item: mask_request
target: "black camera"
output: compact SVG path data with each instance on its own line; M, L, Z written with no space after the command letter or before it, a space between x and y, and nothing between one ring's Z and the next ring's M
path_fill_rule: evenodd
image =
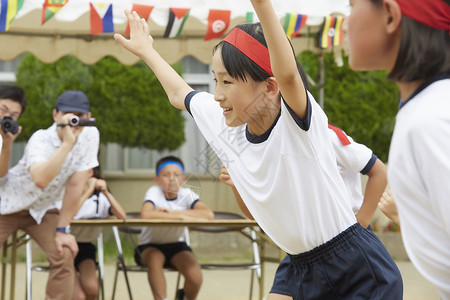
M10 132L13 134L17 134L18 130L18 124L16 120L12 119L13 118L9 116L5 116L1 121L0 119L2 131L6 133L9 132Z
M96 125L96 121L95 118L85 118L81 117L81 118L77 116L74 116L69 119L69 124L71 127L80 126L94 126Z

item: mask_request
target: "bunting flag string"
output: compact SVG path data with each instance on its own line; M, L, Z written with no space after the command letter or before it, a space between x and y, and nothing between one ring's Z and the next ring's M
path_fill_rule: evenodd
M180 36L183 29L185 23L189 15L190 9L180 8L170 8L169 11L169 18L167 27L163 36L165 38L172 38Z
M291 39L294 37L299 35L299 31L305 26L307 18L307 15L298 14L292 13L287 13L285 19L284 29L288 38Z
M89 4L90 24L90 34L95 35L114 32L113 3L109 0L102 0L105 2L96 2L99 0L90 0ZM318 35L318 44L319 48L325 49L332 46L337 46L343 44L343 36L342 25L345 19L343 16L325 16ZM207 21L207 31L204 37L205 41L217 38L221 38L225 33L229 26L231 21L231 10L223 10L209 9ZM167 24L162 38L175 38L180 36L191 13L191 8L178 8L172 7L168 9L168 15ZM18 13L22 8L26 0L0 0L0 32L8 31ZM289 39L300 36L300 31L306 24L307 20L311 19L313 26L317 26L317 17L307 17L309 15L293 13L286 13L283 26L286 34ZM42 13L42 25L51 18L70 1L68 0L43 0ZM131 11L135 11L148 22L154 6L139 4L132 4ZM245 24L251 24L259 22L255 12L247 12L245 16ZM129 24L127 24L125 32L126 36L130 34ZM64 15L71 12L64 10Z
M43 8L42 13L42 20L41 25L42 25L51 18L55 14L66 4L67 4L68 0L44 0Z
M337 46L343 43L343 36L342 25L345 18L342 16L327 16L319 32L319 46L323 49L327 48L331 46Z
M216 38L220 38L224 34L228 27L230 23L231 11L227 10L217 10L211 9L209 12L208 21L208 25L207 32L203 40L207 41Z
M8 31L11 24L18 12L22 7L24 0L1 0L0 5L0 31Z
M91 1L90 6L90 16L91 34L93 35L105 33L113 33L114 31L112 2L108 7L105 3L93 4Z

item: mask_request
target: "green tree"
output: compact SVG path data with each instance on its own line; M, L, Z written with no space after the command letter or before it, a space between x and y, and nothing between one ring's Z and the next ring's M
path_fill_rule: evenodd
M333 53L324 53L325 71L324 106L329 122L341 128L358 142L364 144L373 150L376 155L387 163L389 148L399 101L399 93L395 83L387 79L387 73L383 71L357 72L351 69L348 63L348 57L344 56L344 65L340 67L336 65ZM318 65L319 60L318 55L309 51L305 51L298 56L298 60L303 66L305 70L314 80L318 81L319 72ZM311 92L318 102L320 90L316 87L310 87Z
M26 54L20 64L17 73L17 85L24 89L28 103L28 107L20 121L24 128L23 132L19 137L23 140L27 140L36 129L49 127L53 122L51 112L59 95L66 90L81 90L87 94L91 104L91 112L96 119L102 143L117 143L125 146L142 147L161 150L165 149L172 150L181 146L184 141L184 118L181 111L172 107L162 87L154 74L142 61L133 66L124 66L113 57L106 57L92 65L85 65L75 58L71 56L64 57L52 64L45 64L41 62L31 54ZM181 64L177 64L173 67L180 73Z
M27 140L32 134L36 130L49 127L53 123L52 114L52 110L55 106L56 100L59 95L66 90L76 89L85 91L92 83L93 79L89 72L89 68L77 59L70 56L64 57L53 64L45 64L40 61L31 54L25 54L18 67L16 84L24 89L27 102L27 108L20 120L23 130L18 139L23 140Z

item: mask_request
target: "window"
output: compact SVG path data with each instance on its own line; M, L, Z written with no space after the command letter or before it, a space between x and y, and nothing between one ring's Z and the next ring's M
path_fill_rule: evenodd
M4 83L13 84L16 80L16 78L15 73L17 69L18 64L19 64L22 57L20 56L15 59L10 61L4 61L0 60L0 84L6 84Z

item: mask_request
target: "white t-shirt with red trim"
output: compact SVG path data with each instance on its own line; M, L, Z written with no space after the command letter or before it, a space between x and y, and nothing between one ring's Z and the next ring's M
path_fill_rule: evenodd
M364 198L362 190L361 174L366 175L371 169L375 163L377 158L373 153L373 151L366 146L362 144L357 143L341 129L333 125L329 124L329 129L330 137L336 156L337 163L339 171L343 179L349 194L349 199L350 199L353 212L357 214L363 202Z
M222 110L212 94L204 92L192 92L186 98L185 104L208 143L228 169L230 176L252 215L264 231L281 249L291 254L303 253L327 242L355 223L356 219L350 205L346 188L337 168L335 155L331 144L327 117L309 92L308 101L307 118L301 121L282 100L281 112L276 111L278 118L269 130L261 136L252 136L248 131L246 125L235 127L226 126Z

